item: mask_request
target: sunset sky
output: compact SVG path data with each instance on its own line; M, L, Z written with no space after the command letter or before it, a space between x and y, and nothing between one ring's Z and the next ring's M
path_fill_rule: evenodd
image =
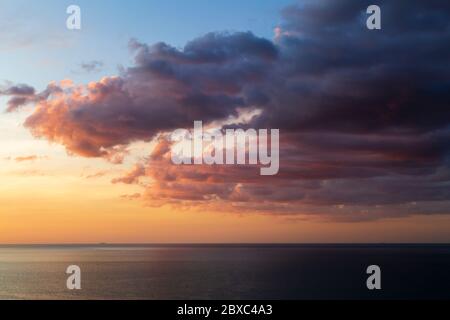
M297 1L293 0L195 1L71 1L49 0L39 1L3 0L0 5L0 221L0 243L48 243L205 242L450 242L450 5L443 1L376 1L382 9L383 30L370 31L366 27L368 1ZM170 143L165 136L178 128L191 129L195 120L219 127L280 129L280 172L274 176L260 176L257 166L177 166L170 162ZM66 29L66 8L73 3L81 6L82 30Z

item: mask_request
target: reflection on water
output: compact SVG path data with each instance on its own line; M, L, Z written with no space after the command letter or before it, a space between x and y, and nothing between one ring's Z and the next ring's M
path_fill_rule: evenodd
M176 246L109 246L0 246L0 299L308 299L323 298L330 299L365 298L450 298L450 246L424 246L312 245L278 246L268 245L246 246L242 245ZM382 270L382 290L377 292L367 290L365 284L367 276L365 272L367 265L378 264ZM80 265L82 272L82 291L70 291L66 289L66 267L72 264Z

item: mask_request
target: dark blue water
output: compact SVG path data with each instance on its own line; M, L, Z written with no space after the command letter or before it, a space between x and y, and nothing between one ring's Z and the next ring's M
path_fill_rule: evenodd
M356 299L417 299L450 298L450 245L230 245L145 245L139 246L100 245L96 246L0 246L0 298L5 299ZM80 266L82 273L82 291L69 291L66 287L66 267L72 264ZM373 264L380 265L382 273L381 281L382 289L378 291L369 291L366 286L366 267Z

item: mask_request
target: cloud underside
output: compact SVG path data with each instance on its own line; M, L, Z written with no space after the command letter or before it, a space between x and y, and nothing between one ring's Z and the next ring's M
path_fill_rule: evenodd
M119 163L126 154L127 146L135 141L150 141L177 128L192 128L194 120L212 123L239 117L239 113L260 110L249 121L230 125L245 128L280 128L280 173L272 177L260 177L258 168L253 166L175 166L170 162L168 141L161 139L153 154L113 182L143 185L144 191L137 198L151 205L197 206L219 210L281 214L306 214L353 221L418 214L450 214L449 126L450 117L450 4L442 1L378 1L382 11L382 31L369 31L365 27L367 5L358 1L313 1L287 7L273 40L256 37L251 32L210 33L190 41L181 51L163 42L150 45L131 40L129 46L134 55L134 64L122 70L119 76L107 77L83 86L50 84L41 94L26 85L2 90L0 94L11 96L9 112L28 104L34 105L34 110L24 123L34 136L63 144L70 154L87 157L102 157Z

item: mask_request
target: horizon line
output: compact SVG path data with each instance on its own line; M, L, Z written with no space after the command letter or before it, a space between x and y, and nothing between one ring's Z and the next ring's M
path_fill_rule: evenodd
M329 245L340 246L370 246L381 245L386 246L391 245L412 246L416 245L427 246L446 246L450 245L450 242L353 242L295 242L278 243L258 242L241 242L243 243L223 242L212 243L206 242L188 242L184 243L158 242L153 243L149 242L148 243L130 242L123 243L119 242L87 242L83 243L78 243L0 243L0 247L15 246L95 246L325 246Z

